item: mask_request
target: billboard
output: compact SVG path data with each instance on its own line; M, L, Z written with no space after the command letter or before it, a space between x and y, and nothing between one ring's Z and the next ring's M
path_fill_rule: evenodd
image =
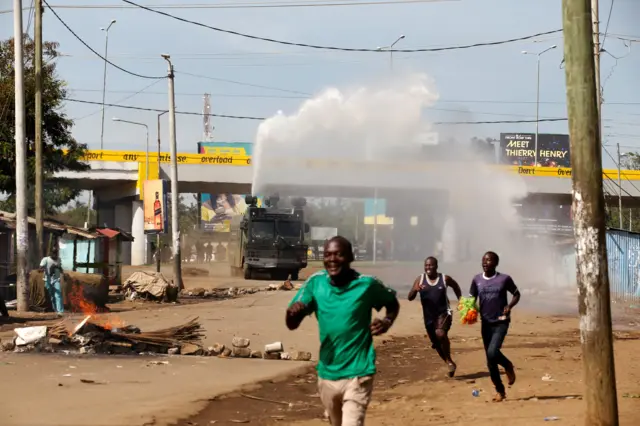
M387 200L385 199L378 198L377 201L374 199L365 199L364 204L364 224L369 225L373 225L375 221L374 219L377 215L377 225L393 225L393 218L386 216L387 206Z
M202 230L212 232L230 232L230 220L235 216L242 215L246 212L247 206L245 200L245 195L224 193L225 194L201 194L201 206L200 213ZM258 197L258 206L261 206L261 199Z
M531 133L501 133L500 142L500 161L505 164L521 166L533 166L535 161L536 134ZM549 167L570 167L570 148L569 135L563 134L539 134L537 147L538 153L538 166Z
M167 199L167 182L163 180L160 179L156 180L144 180L143 194L144 233L166 233L168 228Z
M310 236L311 240L316 241L325 241L330 239L338 235L338 229L334 227L310 227Z
M247 206L245 202L245 194L231 194L229 193L217 194L204 193L200 195L200 226L203 231L214 232L229 232L231 219L235 216L244 214L246 210ZM203 154L215 155L221 158L248 157L252 155L253 147L253 143L239 142L198 142L198 153ZM257 203L260 204L260 198Z

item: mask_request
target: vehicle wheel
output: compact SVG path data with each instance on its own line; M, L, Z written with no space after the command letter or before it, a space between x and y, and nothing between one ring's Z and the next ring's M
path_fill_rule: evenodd
M299 270L294 270L292 271L291 272L291 280L295 281L298 280L299 280Z
M246 263L243 267L243 271L244 279L247 280L252 279L252 275L253 275L252 271L248 265Z

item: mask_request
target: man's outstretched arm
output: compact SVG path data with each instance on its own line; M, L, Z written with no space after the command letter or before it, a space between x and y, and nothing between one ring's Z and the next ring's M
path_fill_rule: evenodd
M416 297L420 290L420 277L416 278L410 291L408 295L408 299L409 301L413 301Z
M458 283L451 277L450 276L446 276L446 285L451 288L454 292L458 300L460 300L462 296L462 292L460 287Z
M294 330L298 328L304 319L308 314L309 308L302 302L294 302L286 311L286 317L285 319L288 330Z

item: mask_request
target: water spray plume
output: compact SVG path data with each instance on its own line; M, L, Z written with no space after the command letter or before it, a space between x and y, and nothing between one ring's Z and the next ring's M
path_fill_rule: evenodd
M466 126L432 127L427 114L439 97L432 79L423 74L409 74L381 84L343 89L329 88L303 103L296 112L278 114L264 121L258 128L254 152L253 195L277 192L285 196L294 188L297 195L335 197L372 198L374 186L392 211L395 260L403 260L404 253L421 253L425 257L438 251L452 274L459 274L461 281L472 278L467 275L478 271L482 254L489 249L499 252L504 260L502 266L515 277L533 282L547 279L541 272L540 264L553 265L553 252L546 246L534 245L518 233L522 228L513 204L527 195L526 182L521 177L494 167L495 157L481 156L470 146L471 130ZM325 163L322 170L309 166L313 161ZM419 216L418 225L408 225L412 216ZM470 119L471 113L464 113L464 119Z

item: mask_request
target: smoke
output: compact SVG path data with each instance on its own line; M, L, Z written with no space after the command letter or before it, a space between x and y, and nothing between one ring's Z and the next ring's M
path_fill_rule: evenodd
M441 262L454 269L478 271L482 254L489 249L501 254L504 266L513 269L507 272L533 282L547 279L540 277L540 261L553 265L549 247L539 249L518 237L519 220L512 204L527 195L526 185L522 178L489 164L496 157L475 150L469 142L476 128L469 126L434 126L429 118L429 108L435 105L439 96L431 79L423 74L410 74L384 83L343 89L331 88L304 102L296 112L288 115L280 112L262 123L258 128L254 153L253 194L278 192L283 195L372 198L374 193L387 200L388 215L394 217L393 241L395 260L423 258L433 254L441 255ZM452 111L449 121L469 121L474 118L472 112Z

